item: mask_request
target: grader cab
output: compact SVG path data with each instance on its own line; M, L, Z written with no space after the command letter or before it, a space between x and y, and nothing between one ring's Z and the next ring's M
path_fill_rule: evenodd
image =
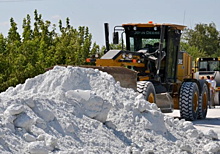
M198 118L202 119L206 117L208 100L209 100L209 96L208 83L204 81L195 79L192 78L192 61L190 56L185 52L181 52L179 51L181 31L186 27L182 25L170 24L159 24L150 22L148 23L134 23L122 24L122 26L115 26L113 34L113 43L118 44L120 39L122 40L122 44L126 43L126 49L119 50L111 49L109 47L109 28L107 23L105 23L106 52L102 57L94 60L94 58L87 60L90 61L94 61L97 66L93 67L112 74L116 81L119 81L122 87L131 88L145 96L146 100L152 103L156 103L162 112L171 112L175 109L180 109L180 116L187 120L194 120ZM118 38L121 33L121 39Z

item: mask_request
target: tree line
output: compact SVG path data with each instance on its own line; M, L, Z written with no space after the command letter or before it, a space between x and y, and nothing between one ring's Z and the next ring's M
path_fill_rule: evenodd
M220 57L220 34L216 27L215 22L214 24L213 22L208 24L200 23L195 25L194 29L187 28L183 31L181 45L181 50L184 50L188 52L193 58L194 59L197 57L202 57L200 58L207 57Z
M104 45L101 47L95 43L92 43L92 35L89 31L89 28L84 26L79 26L77 29L70 25L69 18L66 18L65 27L60 19L57 27L48 20L44 21L41 14L38 14L37 9L34 12L34 18L33 25L29 14L23 19L22 28L22 34L18 33L17 25L13 18L10 19L10 28L8 32L8 36L4 38L3 34L0 34L0 92L4 91L11 86L15 86L20 83L24 83L27 78L31 78L37 75L45 72L45 69L55 65L86 65L86 58L96 54L102 55L105 49ZM214 23L206 24L201 24L196 24L195 29L185 29L182 35L181 50L185 50L191 54L193 58L198 57L220 57L220 37L218 32ZM120 49L123 44L115 45L111 43L109 48L115 48Z
M18 32L17 25L12 17L10 20L10 27L7 38L0 34L0 91L4 91L10 86L14 86L20 83L24 83L27 78L33 77L44 72L46 68L56 65L85 65L87 57L96 53L101 53L105 49L100 49L99 45L92 43L92 35L89 31L89 28L84 26L79 26L77 29L70 25L69 17L68 19L67 17L65 27L60 19L59 24L58 32L57 32L56 25L52 25L50 21L44 21L41 14L38 14L37 10L34 11L34 18L33 27L32 29L31 18L29 14L23 20L22 29L23 31L21 35Z

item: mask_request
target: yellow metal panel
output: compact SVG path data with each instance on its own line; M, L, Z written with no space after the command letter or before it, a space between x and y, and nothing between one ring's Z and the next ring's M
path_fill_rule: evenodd
M194 73L197 72L198 72L198 66L199 58L196 58L195 65L196 69L195 69Z
M179 109L179 99L176 95L176 97L173 97L174 105L174 109Z
M139 76L139 80L142 81L146 81L150 79L149 76Z
M180 30L182 30L187 26L174 24L166 23L151 23L153 24L147 23L128 23L126 24L122 24L122 26L130 26L145 27L156 27L154 26L160 27L162 25L168 26L176 28Z
M178 64L178 70L177 74L178 80L183 81L184 78L191 78L192 74L192 58L188 53L184 52L183 55L183 59L182 64Z
M121 66L116 64L118 63L113 62L115 61L114 60L110 59L97 59L96 62L96 66Z
M119 62L120 59L124 59L120 56L122 55L118 56L115 60L111 59L97 59L96 62L96 66L123 66L121 67L130 66L145 67L145 64L144 63L140 63L126 62ZM137 59L140 57L134 56L133 59Z
M183 78L186 78L187 70L187 56L184 52L183 54L183 61L184 71Z
M188 63L189 65L188 72L189 70L188 74L190 78L192 75L192 58L193 57L189 56L189 60Z
M174 83L173 86L173 91L172 95L174 103L174 109L179 109L179 90L182 84L181 82L177 83Z
M187 56L187 77L185 78L191 78L192 74L192 57L188 54L186 52Z
M180 65L178 65L178 70L177 74L178 80L183 81L183 65L178 64Z

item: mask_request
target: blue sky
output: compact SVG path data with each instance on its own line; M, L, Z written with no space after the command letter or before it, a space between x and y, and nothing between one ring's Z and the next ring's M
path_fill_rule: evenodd
M116 25L120 25L124 23L142 23L152 21L155 23L168 23L183 24L192 29L197 23L207 23L214 22L216 25L218 30L220 30L220 1L218 0L144 0L108 0L110 1L102 0L0 0L0 32L6 37L9 29L9 21L12 16L18 25L19 34L22 34L22 22L24 17L28 14L33 18L34 9L37 9L39 14L42 14L44 20L48 20L57 25L60 18L65 24L65 19L69 16L71 25L76 28L79 26L88 26L93 37L93 41L100 45L104 45L104 34L103 23L108 22L110 26L110 41L113 28Z

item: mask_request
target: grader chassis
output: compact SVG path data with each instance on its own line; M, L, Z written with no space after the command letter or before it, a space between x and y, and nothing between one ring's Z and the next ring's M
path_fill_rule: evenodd
M128 88L132 88L136 91L144 95L146 99L151 103L156 103L162 112L171 112L175 109L180 109L180 117L189 120L204 119L206 116L208 108L207 106L210 99L209 86L206 81L192 78L192 58L185 52L179 52L181 31L186 27L182 25L170 24L159 24L150 22L148 23L132 23L124 24L121 26L115 26L113 34L113 44L119 44L119 32L121 32L122 45L124 43L122 38L125 37L126 49L119 50L109 49L109 30L108 23L103 24L105 28L106 48L106 53L100 58L91 58L86 61L91 62L95 62L95 66L93 67L109 73L114 77L116 81L119 81L122 87Z

